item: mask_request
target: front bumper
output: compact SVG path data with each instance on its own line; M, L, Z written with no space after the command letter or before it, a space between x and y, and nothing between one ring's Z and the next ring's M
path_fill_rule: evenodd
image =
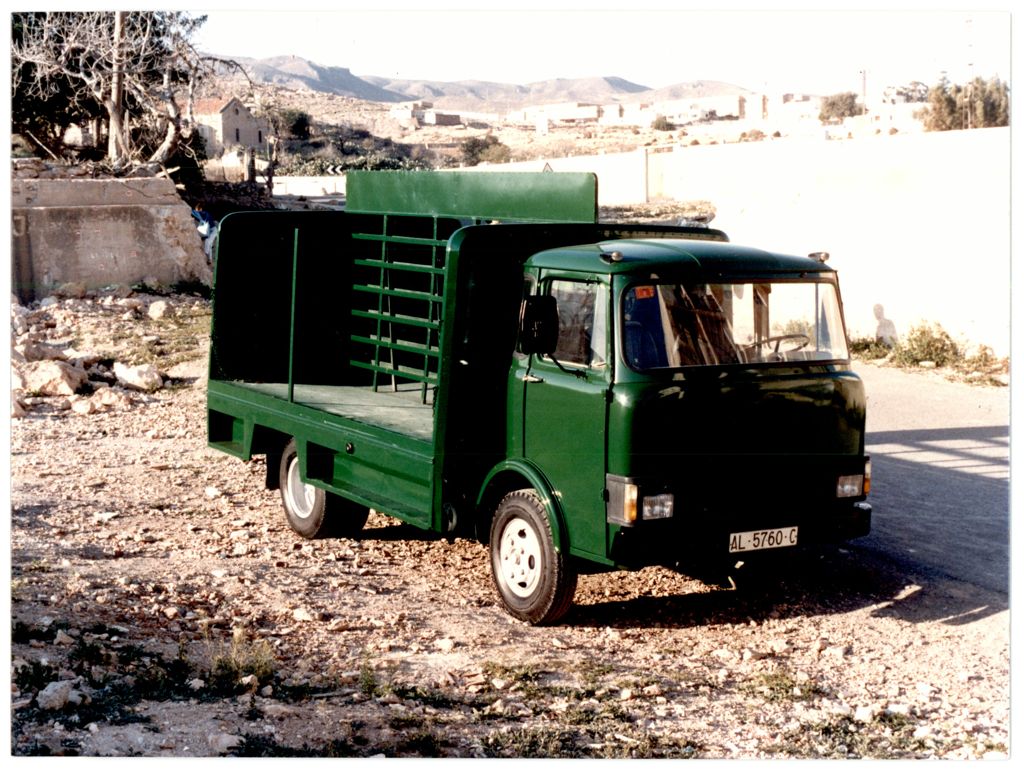
M661 564L684 566L688 563L700 563L734 561L741 556L729 551L731 533L799 527L798 547L811 544L842 542L865 536L870 532L872 508L866 501L857 502L827 505L800 512L764 508L736 513L708 510L666 520L640 521L629 527L609 526L609 556L616 564L626 568Z

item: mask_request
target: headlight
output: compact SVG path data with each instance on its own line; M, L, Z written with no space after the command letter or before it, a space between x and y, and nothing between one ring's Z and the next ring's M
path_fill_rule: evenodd
M865 482L865 475L861 474L855 475L845 475L838 478L836 489L836 497L841 498L858 497L864 494Z
M674 511L674 496L671 494L658 494L660 495L648 496L643 497L642 512L642 517L646 520L672 518Z

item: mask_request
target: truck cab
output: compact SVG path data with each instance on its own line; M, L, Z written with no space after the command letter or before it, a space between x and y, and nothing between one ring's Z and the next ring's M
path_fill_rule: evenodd
M836 274L820 257L787 257L719 241L665 238L616 240L544 251L525 262L527 304L552 297L558 331L550 350L516 354L511 371L513 399L522 401L523 427L510 449L542 467L563 508L571 550L592 560L630 567L659 562L673 564L711 555L734 561L751 552L815 541L858 537L869 530L870 508L863 502L870 485L870 464L864 453L865 397L861 380L851 371Z

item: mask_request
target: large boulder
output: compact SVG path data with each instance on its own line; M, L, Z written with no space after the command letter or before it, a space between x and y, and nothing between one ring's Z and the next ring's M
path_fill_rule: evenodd
M154 391L160 389L163 384L162 376L154 366L148 365L129 366L115 361L113 368L114 373L119 383L127 387L143 391Z
M22 369L21 374L25 391L31 394L46 396L72 396L89 380L85 370L63 361L47 360L27 363Z

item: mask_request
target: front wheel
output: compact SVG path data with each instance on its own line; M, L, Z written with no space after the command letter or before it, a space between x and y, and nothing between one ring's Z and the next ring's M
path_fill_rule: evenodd
M506 495L497 508L490 530L490 551L493 579L503 606L513 616L535 625L550 624L559 620L570 609L577 584L577 573L568 556L555 550L549 520L543 506L532 489L514 491Z
M368 508L334 495L302 481L296 443L293 438L286 446L282 454L280 464L280 488L283 505L289 527L303 537L309 539L328 536L350 537L356 535L364 526L369 514Z

